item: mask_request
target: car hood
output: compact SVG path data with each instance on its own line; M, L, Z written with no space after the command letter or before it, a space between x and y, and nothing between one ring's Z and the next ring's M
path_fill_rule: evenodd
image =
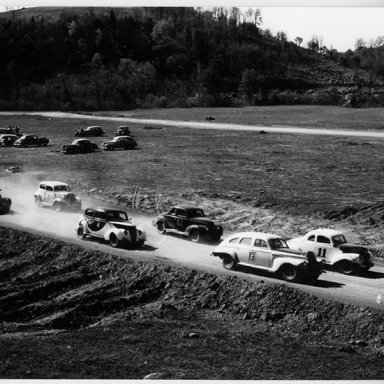
M367 248L361 245L356 244L352 243L344 243L334 247L338 248L344 252L355 253L365 252L368 251Z
M109 222L117 227L136 227L136 225L135 225L130 222L116 221L111 221Z
M280 252L292 255L297 255L304 256L305 254L305 253L300 251L288 248L278 248L272 251L275 251Z
M213 224L213 221L211 219L204 217L191 217L193 218L189 218L189 221L196 223L207 224Z

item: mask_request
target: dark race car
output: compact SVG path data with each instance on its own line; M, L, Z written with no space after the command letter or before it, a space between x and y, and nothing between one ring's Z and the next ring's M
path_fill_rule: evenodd
M116 132L115 130L114 136L131 136L130 130L128 126L118 126Z
M11 134L3 134L1 135L0 136L0 146L12 146L16 140L18 140L19 137L17 135Z
M103 136L105 133L101 127L99 126L90 126L86 128L80 128L76 130L75 135L75 136L79 137L98 136Z
M112 139L112 140L107 142L103 142L101 145L104 150L115 150L122 149L126 150L129 149L133 149L138 146L136 140L129 136L117 136Z
M90 153L95 151L99 149L98 145L95 143L90 142L88 139L76 139L69 145L63 145L61 151L65 154L77 154Z
M29 135L24 135L14 142L13 146L18 147L24 147L37 146L35 147L47 146L49 142L49 139L45 138L40 138L38 137L39 136L27 134Z
M202 209L194 206L175 206L169 211L158 216L153 220L153 224L156 226L159 233L164 234L167 232L175 233L184 236L189 237L192 242L198 242L202 239L216 241L220 240L223 230L222 226L216 224L210 219L206 217Z

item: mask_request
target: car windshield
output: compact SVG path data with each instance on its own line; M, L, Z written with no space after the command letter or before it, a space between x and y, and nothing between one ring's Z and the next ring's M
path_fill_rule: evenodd
M57 185L55 186L54 187L54 191L57 192L66 191L70 191L70 190L69 186L65 185Z
M187 215L188 213L188 217L203 217L205 216L203 210L199 209L189 209Z
M128 221L128 217L125 211L108 211L106 212L107 218L108 220L113 221Z
M341 234L339 235L333 236L332 239L335 246L346 243L347 242L345 236Z
M270 239L269 238L268 243L271 249L288 248L289 248L285 240L278 238L274 238L276 239Z

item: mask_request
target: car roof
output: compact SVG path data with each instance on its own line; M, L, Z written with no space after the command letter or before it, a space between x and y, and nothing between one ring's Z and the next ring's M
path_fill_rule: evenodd
M332 229L326 228L318 228L307 233L307 235L313 234L315 235L319 235L329 236L329 237L342 234L342 233L343 232Z
M249 232L240 232L233 234L227 238L230 239L240 237L256 237L263 240L275 239L278 238L280 239L282 237L275 234L269 233L257 232L251 231L247 231Z
M72 142L86 141L87 142L91 141L89 139L81 138L80 139L76 139Z
M116 136L113 138L114 140L125 139L133 140L133 138L131 136L127 135L123 135L121 136Z
M18 139L18 136L14 134L0 134L0 137L17 137Z
M174 208L178 209L191 210L198 209L204 211L203 209L197 206L189 205L176 205L171 208L171 209Z
M118 126L117 129L124 129L128 128L129 130L129 127L124 125L120 125L122 126Z
M59 185L68 186L68 184L60 181L42 181L38 184L40 185L41 184L56 185L55 186Z
M102 128L99 126L88 126L87 129L94 128Z
M127 213L122 209L117 209L106 207L98 206L96 207L88 207L84 210L92 209L96 211L103 212L123 212Z

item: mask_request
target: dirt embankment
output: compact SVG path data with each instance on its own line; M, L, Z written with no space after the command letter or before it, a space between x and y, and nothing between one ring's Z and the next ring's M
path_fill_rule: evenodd
M251 319L269 323L275 327L288 333L307 332L330 337L341 342L362 341L384 353L384 314L372 309L355 307L321 299L286 286L245 281L234 277L226 277L168 265L142 261L89 250L70 244L8 228L0 227L0 244L1 248L0 271L0 317L2 333L50 329L77 329L91 325L109 323L122 319L133 318L152 313L157 316L167 307L190 312L206 310L234 318Z

